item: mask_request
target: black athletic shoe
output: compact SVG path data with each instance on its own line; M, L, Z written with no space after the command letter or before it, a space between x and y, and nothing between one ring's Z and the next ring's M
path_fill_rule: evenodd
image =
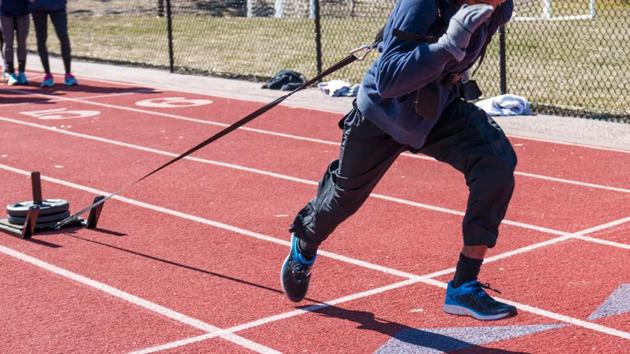
M493 289L487 284L481 284L476 279L465 283L456 288L452 287L452 282L448 283L444 307L444 311L450 314L470 316L480 320L496 320L514 316L518 313L516 307L497 301L488 295L484 289L489 289L499 292Z
M298 245L299 239L292 234L291 245L290 251L281 268L281 283L284 292L291 301L298 302L304 298L307 292L311 273L311 268L315 261L316 256L311 259L307 259L299 252Z

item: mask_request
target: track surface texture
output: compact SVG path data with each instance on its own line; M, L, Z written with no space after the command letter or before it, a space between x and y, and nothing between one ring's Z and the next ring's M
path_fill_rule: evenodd
M36 234L29 242L0 233L0 352L215 353L278 352L351 353L623 353L630 345L630 151L509 136L520 159L516 174L517 186L496 247L489 252L480 279L503 291L498 297L519 307L519 316L502 321L484 322L442 313L444 289L451 277L461 244L460 227L468 193L461 174L423 155L402 154L358 214L339 227L321 249L306 300L296 305L285 298L278 280L280 266L289 249L288 227L294 214L314 195L322 171L339 153L338 113L282 105L224 138L106 201L97 230L74 227ZM72 212L89 205L96 195L109 195L262 105L258 102L79 77L80 87L40 89L41 73L32 72L32 86L0 87L0 202L5 205L31 198L30 171L40 171L44 197L68 199Z

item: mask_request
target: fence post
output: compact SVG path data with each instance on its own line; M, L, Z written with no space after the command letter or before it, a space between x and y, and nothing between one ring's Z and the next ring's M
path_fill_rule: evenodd
M316 61L317 69L317 74L320 74L322 71L322 44L321 40L320 5L320 0L314 0L313 3L314 7L315 23Z
M170 0L166 0L167 25L168 46L169 56L169 68L171 73L174 73L174 57L173 42L172 19L172 15L171 2Z
M500 83L500 94L507 94L507 65L506 60L507 62L506 55L506 31L505 26L501 26L499 30L499 49Z
M157 0L158 14L157 16L160 17L164 17L164 0Z
M318 1L316 0L309 0L309 14L308 12L309 19L314 19L316 15L315 14L315 13L317 6L315 3Z

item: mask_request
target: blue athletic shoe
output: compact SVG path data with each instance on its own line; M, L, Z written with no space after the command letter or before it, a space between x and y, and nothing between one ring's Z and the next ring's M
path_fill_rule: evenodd
M78 82L74 76L70 73L66 73L68 74L65 74L65 84L68 86L74 86L78 84Z
M52 74L46 74L40 86L43 87L53 87L54 83L54 79Z
M304 299L308 289L311 273L311 267L313 266L316 257L309 259L305 258L298 250L298 245L299 239L292 233L291 242L291 249L282 266L281 271L281 283L284 292L291 301L298 302Z
M26 76L24 72L19 72L18 76L17 77L17 84L20 85L28 85L28 81Z
M473 317L479 320L496 320L514 316L518 313L516 307L503 303L497 301L488 295L484 289L489 289L498 292L497 290L493 289L487 284L482 284L476 280L465 283L456 288L452 287L452 282L449 282L447 287L445 303L443 308L446 313L457 315L464 315Z

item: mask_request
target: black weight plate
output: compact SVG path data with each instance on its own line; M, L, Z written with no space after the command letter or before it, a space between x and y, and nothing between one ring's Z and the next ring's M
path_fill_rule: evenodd
M37 224L51 223L55 223L65 218L70 216L70 212L67 210L62 212L53 214L43 215L39 215L37 219ZM9 216L8 221L13 224L23 225L26 220L26 216Z
M68 201L61 199L44 199L41 204L38 204L40 208L40 216L45 215L54 214L69 210L69 205ZM23 217L27 215L28 210L31 206L36 205L33 201L23 201L8 205L7 206L6 211L9 216L16 217Z

